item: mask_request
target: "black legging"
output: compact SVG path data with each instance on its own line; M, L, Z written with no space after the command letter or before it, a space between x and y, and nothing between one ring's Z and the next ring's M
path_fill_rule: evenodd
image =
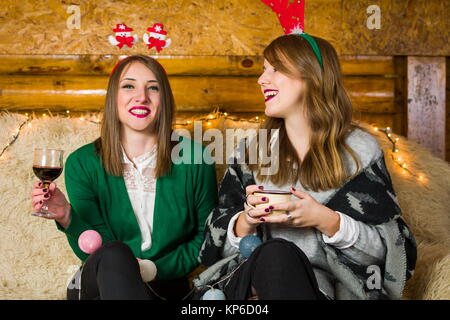
M225 294L227 299L238 300L243 300L253 296L252 287L254 288L259 299L268 300L286 300L290 299L301 300L308 300L327 299L319 290L317 280L314 274L311 264L305 254L293 243L282 239L276 238L267 241L258 247L249 258L233 275L230 281L225 288Z
M125 244L119 241L113 241L105 244L101 247L87 259L83 267L81 278L81 299L124 300L147 300L160 299L152 292L141 278L139 266L138 262L130 248ZM186 278L181 279L169 280L154 280L148 283L158 295L168 299L182 299L189 291L189 285Z

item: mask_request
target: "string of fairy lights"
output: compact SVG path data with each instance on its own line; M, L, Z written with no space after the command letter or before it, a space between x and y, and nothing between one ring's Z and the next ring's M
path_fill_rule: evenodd
M30 120L31 119L27 116L26 115L26 120L20 124L18 128L15 129L12 135L11 139L2 150L0 153L0 160L3 156L3 155L10 146L14 144L14 143L18 138L22 129Z
M390 151L390 155L393 161L399 168L404 175L408 174L416 179L423 184L427 178L423 173L418 173L409 166L406 158L407 156L400 152L399 145L400 137L394 137L391 127L381 128L373 126L373 130L376 132L380 132L385 135L392 147ZM200 121L207 126L213 126L213 121L218 120L230 120L235 122L248 123L260 123L264 121L264 117L256 116L248 119L244 119L240 117L231 115L227 112L223 112L217 109L206 115L192 118L188 120L179 121L174 124L176 128L191 126L196 121ZM17 140L23 130L32 128L32 121L42 119L51 119L53 115L51 114L44 113L40 116L34 113L32 114L24 113L25 119L13 131L10 140L2 149L0 153L0 160L2 160L6 152ZM87 115L79 116L80 117L72 115L68 109L65 113L66 118L78 118L79 120L97 124L102 123L98 116Z
M401 171L404 175L408 173L414 177L418 180L422 182L425 180L425 175L417 173L413 170L410 167L406 162L406 158L399 156L399 152L398 145L400 138L396 137L394 139L392 131L390 127L383 128L373 127L374 131L383 133L392 145L392 148L390 154L393 161L396 165L400 167L402 171Z

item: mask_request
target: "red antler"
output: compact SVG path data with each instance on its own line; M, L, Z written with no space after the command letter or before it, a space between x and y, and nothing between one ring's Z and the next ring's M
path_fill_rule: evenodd
M276 13L285 34L289 34L293 31L297 33L304 30L304 8L305 0L260 0L267 5Z

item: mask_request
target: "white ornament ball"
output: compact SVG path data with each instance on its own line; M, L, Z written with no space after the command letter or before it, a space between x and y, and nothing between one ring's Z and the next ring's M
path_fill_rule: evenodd
M150 260L144 259L138 261L140 269L141 276L142 278L145 282L149 282L153 280L156 276L157 272L157 269L155 263Z
M202 298L202 300L226 300L225 294L224 294L222 290L212 288L205 292L205 293Z

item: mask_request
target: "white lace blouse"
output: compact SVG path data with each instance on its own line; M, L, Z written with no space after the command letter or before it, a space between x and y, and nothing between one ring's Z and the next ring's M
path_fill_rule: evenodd
M122 148L123 154L123 175L128 195L139 225L142 237L141 250L145 251L150 249L152 244L152 234L154 207L156 190L156 180L153 170L156 166L156 153L157 148L155 144L152 150L130 160Z

